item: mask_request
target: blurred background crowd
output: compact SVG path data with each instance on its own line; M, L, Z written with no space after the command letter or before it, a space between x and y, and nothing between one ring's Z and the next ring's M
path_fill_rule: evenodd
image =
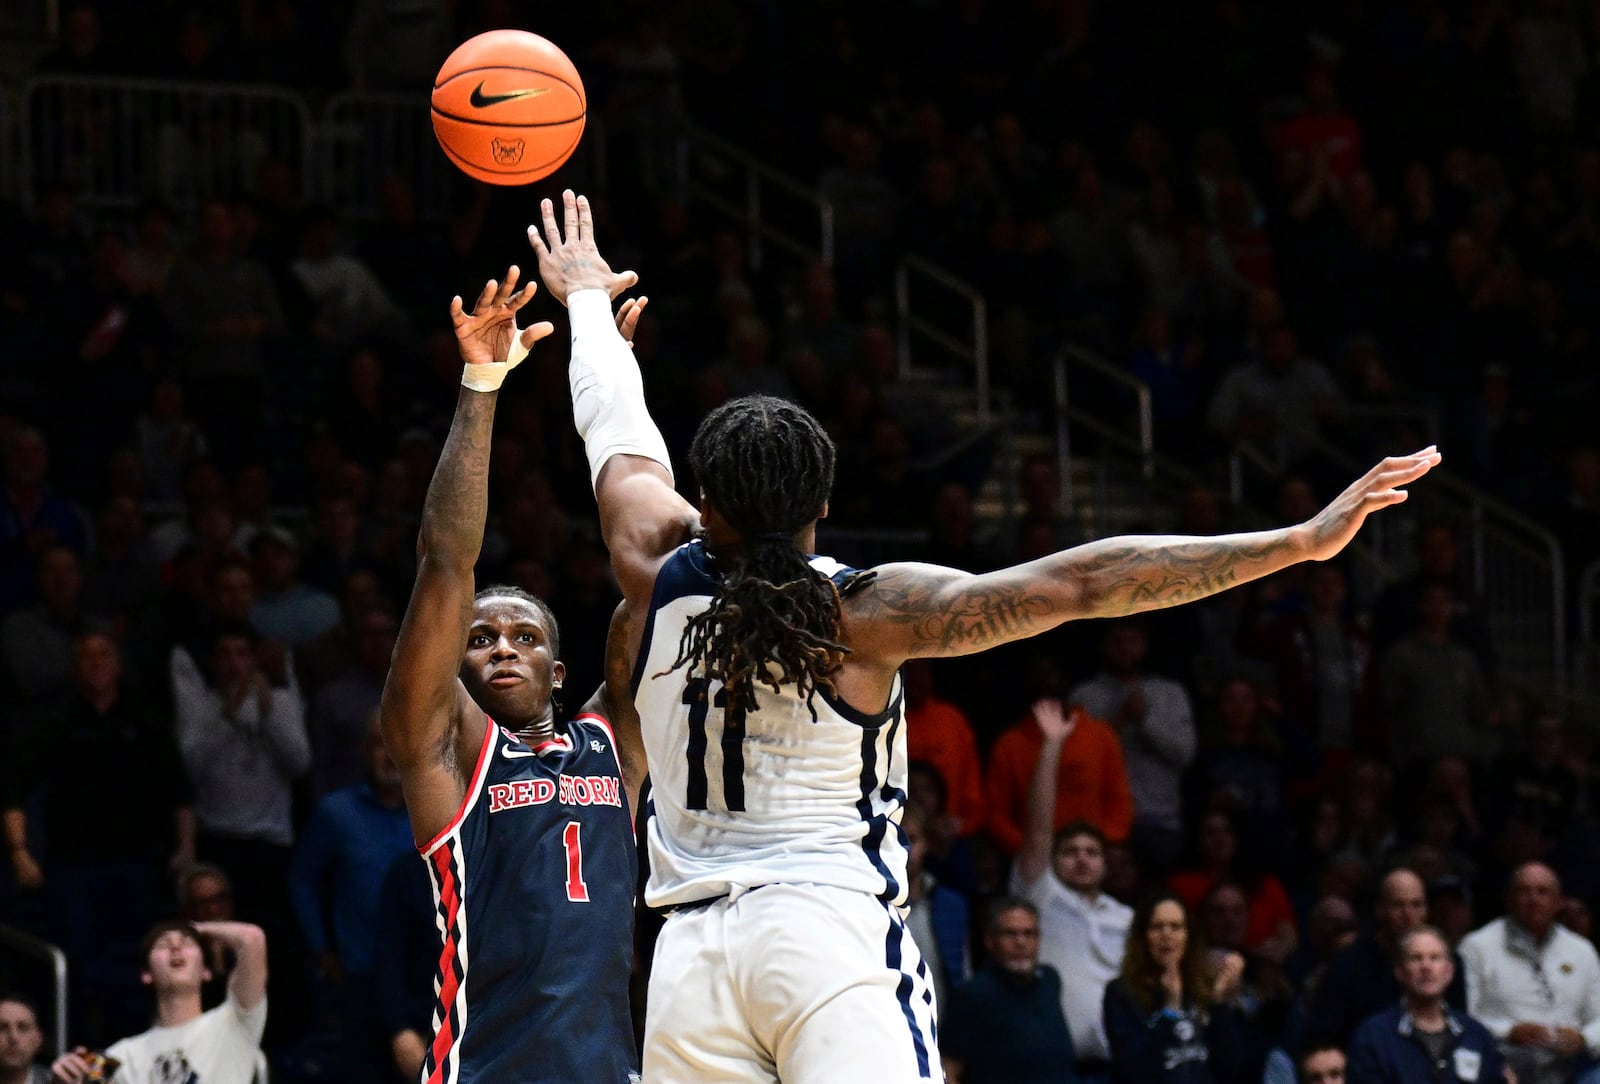
M822 417L840 448L838 483L821 545L846 561L916 558L982 571L1087 540L1114 522L1067 501L1077 463L1116 456L1114 439L1089 435L1059 456L1051 358L1070 343L1147 388L1156 450L1185 469L1122 500L1114 526L1207 533L1310 516L1375 455L1440 443L1449 469L1485 501L1548 532L1558 576L1553 625L1581 651L1584 571L1600 557L1600 342L1589 302L1600 288L1600 4L1553 0L1250 2L898 0L882 4L697 1L531 9L505 0L156 0L138 5L8 3L0 228L0 791L9 861L0 865L0 923L63 947L71 963L70 1043L97 1047L148 1026L139 939L157 918L248 919L265 929L272 961L267 1048L278 1080L391 1080L389 1037L427 1031L435 932L393 772L369 726L409 588L420 502L455 401L458 367L447 304L530 257L522 234L539 197L575 185L594 200L602 251L652 299L634 342L656 418L680 455L706 409L749 391L791 396ZM1562 662L1535 675L1507 662L1552 630L1494 618L1470 524L1414 504L1381 557L1307 567L1141 621L1084 623L984 657L906 668L919 941L936 964L952 1050L969 1080L1104 1079L1137 1057L1106 1037L1105 984L1151 962L1150 909L1118 911L1164 889L1181 901L1191 939L1244 962L1208 1013L1230 1025L1226 1051L1164 1068L1162 1080L1292 1080L1300 1053L1349 1044L1362 1017L1400 996L1387 977L1404 933L1427 918L1456 946L1501 913L1543 947L1556 925L1586 940L1598 875L1591 708ZM567 48L587 81L592 128L570 166L531 189L493 190L378 156L358 156L359 206L263 119L283 93L311 113L352 96L404 95L425 130L424 91L455 42L500 25L534 29ZM491 518L479 574L546 597L560 620L570 688L598 685L605 628L616 599L569 410L560 333L506 384L491 460ZM1545 1018L1494 1012L1494 968L1462 949L1451 1003L1480 1017L1538 1081L1572 1080L1600 1050L1600 970L1574 1009L1553 990ZM893 274L910 253L979 291L997 425L974 429L971 374L905 340ZM694 170L729 171L736 153L795 179L832 211L831 245L792 253L690 191ZM1033 975L1054 964L1061 1012L1009 1046L981 1039L1018 1021L995 974ZM1075 407L1126 433L1137 420L1106 378L1077 384ZM989 905L1015 891L1036 902L1034 955L1016 952L1018 909ZM149 120L129 105L153 80L182 107ZM27 961L0 953L0 984L45 993ZM1054 807L1030 811L1029 798L1054 757ZM1011 1049L1039 1052L1039 1069L1003 1061Z

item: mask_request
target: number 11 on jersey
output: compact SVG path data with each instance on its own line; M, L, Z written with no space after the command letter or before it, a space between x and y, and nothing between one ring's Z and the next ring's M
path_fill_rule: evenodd
M744 740L746 736L746 710L742 704L729 706L726 688L718 683L714 695L707 697L709 685L706 678L693 678L686 682L682 703L689 708L686 754L688 771L686 807L691 810L708 810L707 758L709 742L707 732L709 709L713 706L722 710L723 724L721 740L724 803L727 811L745 811L744 778Z

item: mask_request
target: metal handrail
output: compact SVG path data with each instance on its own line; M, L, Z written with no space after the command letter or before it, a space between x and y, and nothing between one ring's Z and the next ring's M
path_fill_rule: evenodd
M305 97L278 85L248 83L196 82L120 76L45 74L31 77L24 85L19 109L22 198L30 206L39 178L35 159L41 136L54 134L49 117L39 118L35 98L42 90L115 92L118 109L133 108L137 95L167 95L187 107L212 106L224 100L254 106L270 104L288 110L299 130L279 132L295 147L303 187L314 170L313 118ZM131 205L141 196L149 194L150 177L137 175L139 167L126 145L117 154L112 179L123 183L116 191L95 190L93 186L78 185L80 196L87 202L101 201L109 205ZM178 203L223 192L226 186L209 179L206 183L185 185L183 191L161 193ZM152 159L155 165L171 165L184 158L169 155ZM238 165L241 170L245 156L242 152ZM151 169L151 160L142 165Z
M685 124L679 143L678 171L681 183L703 201L740 223L748 233L752 269L760 269L764 256L763 241L771 242L794 254L832 266L835 252L835 214L831 201L819 191L758 159L729 141L697 126ZM815 245L793 238L764 219L762 206L762 185L770 185L816 207L818 232ZM708 186L694 182L690 176L689 161L691 145L699 146L733 163L744 171L744 194L742 207Z
M915 460L910 465L915 469L930 472L936 471L969 450L985 441L996 437L1003 429L997 420L988 423L976 425L968 432L942 445L930 453Z
M1073 413L1070 395L1070 369L1074 365L1086 368L1132 391L1137 402L1139 430L1137 445L1114 427L1084 414L1077 419L1103 437L1137 450L1141 474L1145 481L1154 481L1156 474L1152 395L1148 384L1106 359L1080 346L1067 343L1054 358L1054 384L1062 513L1072 514L1074 500L1072 476L1073 469L1070 435L1070 423Z
M1394 405L1357 404L1344 406L1338 415L1342 419L1389 421L1416 420L1425 432L1430 443L1437 443L1442 431L1440 412L1436 409L1428 407L1414 407Z
M1449 507L1450 511L1469 525L1468 536L1473 589L1486 594L1488 587L1486 538L1492 537L1502 546L1549 567L1551 584L1550 625L1552 652L1552 679L1558 690L1567 687L1566 569L1560 542L1554 533L1509 504L1442 469L1428 474L1429 497ZM1283 472L1253 445L1242 444L1235 446L1229 461L1230 495L1236 504L1241 500L1243 465L1247 457L1269 477L1278 478ZM1313 446L1316 452L1356 477L1370 466L1320 438ZM1386 528L1382 517L1369 521L1378 552L1388 552L1382 540Z
M0 925L0 942L10 946L20 953L43 961L51 967L54 979L54 986L52 1003L54 1054L58 1057L67 1051L67 1037L68 961L65 953L59 948L11 926Z
M914 333L971 364L975 389L977 417L980 425L989 425L991 418L990 370L986 298L977 288L935 264L916 256L906 256L896 265L895 287L900 375L903 380L911 376L912 337ZM915 316L912 310L911 289L913 274L961 297L970 308L972 329L970 341L964 341L928 320Z

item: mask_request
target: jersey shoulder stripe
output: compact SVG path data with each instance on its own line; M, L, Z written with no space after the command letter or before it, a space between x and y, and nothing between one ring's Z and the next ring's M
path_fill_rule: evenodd
M657 614L666 606L677 599L701 595L709 596L715 594L720 582L713 561L702 539L695 539L681 545L667 559L657 573L648 614L631 680L631 690L636 696L641 685L654 634ZM827 556L807 555L811 568L827 577L841 590L860 571Z
M604 735L613 754L619 777L622 775L622 766L620 758L620 750L614 730L609 721L603 716L594 712L584 712L574 717L569 724L569 728L580 730L580 736L575 736L575 740L582 740L582 728L589 726L597 727Z
M696 539L682 545L669 556L657 573L648 614L631 682L631 690L636 696L643 679L655 628L656 617L662 608L677 599L699 595L712 595L718 587L718 580L713 570L710 557L701 541Z

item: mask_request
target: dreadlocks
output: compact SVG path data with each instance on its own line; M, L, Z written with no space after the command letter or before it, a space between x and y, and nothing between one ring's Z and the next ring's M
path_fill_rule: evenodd
M689 462L706 497L743 537L743 552L719 564L722 580L708 608L685 625L673 670L685 664L723 682L732 704L755 710L755 682L764 682L775 691L791 682L808 702L819 687L833 692L833 677L848 649L840 642L841 596L831 580L812 568L791 537L819 517L832 489L835 446L815 418L794 403L758 394L733 400L711 412L700 424L689 451Z

